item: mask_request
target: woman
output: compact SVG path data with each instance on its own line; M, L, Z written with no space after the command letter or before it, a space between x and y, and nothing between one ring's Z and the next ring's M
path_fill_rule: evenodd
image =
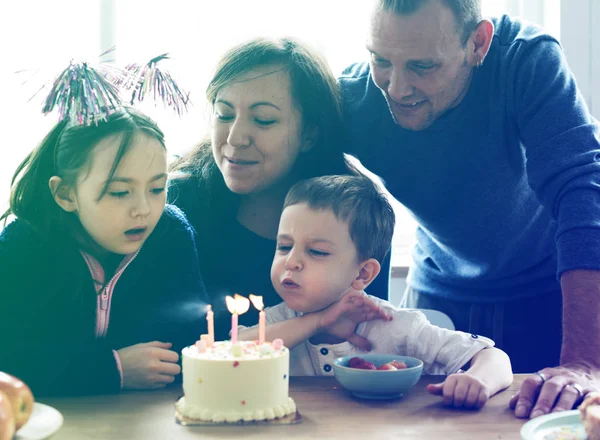
M348 174L350 170L343 157L341 145L341 108L336 81L324 59L299 42L287 38L274 40L260 38L231 49L220 61L205 94L212 108L211 139L205 141L171 167L181 176L173 180L169 193L170 201L182 209L198 233L198 249L203 277L217 318L216 339L227 339L228 326L224 296L236 293L246 296L250 294L262 295L266 307L281 302L270 282L270 269L275 249L275 239L285 196L289 188L299 180L326 174ZM387 299L389 259L378 284L369 292ZM250 311L240 317L240 324L251 325L257 323L257 313L252 306Z

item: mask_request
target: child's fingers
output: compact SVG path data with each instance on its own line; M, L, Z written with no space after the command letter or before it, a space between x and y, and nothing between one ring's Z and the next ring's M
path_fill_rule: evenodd
M442 395L444 382L436 384L429 384L426 389L430 394L437 395Z
M363 351L370 351L372 347L370 342L365 338L355 333L354 333L348 337L347 340L349 342L354 346L359 349Z
M392 317L380 311L372 311L374 312L370 312L367 320L377 320L390 321Z
M379 308L378 313L378 318L386 321L390 321L393 319L392 315L389 314L383 310L384 309Z
M173 351L160 348L155 349L155 353L159 360L169 362L176 363L179 359L179 355L175 352Z
M155 377L154 384L160 386L164 386L174 382L174 377L173 375L165 374L159 374Z
M344 301L350 303L360 303L364 302L364 295L360 292L359 292L354 291L347 294L343 297Z
M368 311L373 314L371 315L374 316L370 319L382 319L387 321L392 319L392 316L386 312L383 308L376 304L371 301L367 302L368 307Z
M459 408L464 406L466 401L467 396L470 386L467 381L462 380L458 381L455 387L453 395L453 403L452 401L453 406Z
M341 309L346 313L353 312L359 309L362 309L364 304L359 300L352 298L345 297L342 301L340 301L341 305Z
M167 342L153 341L148 343L138 345L145 345L151 347L155 347L167 349L171 347L173 343Z
M476 406L477 409L481 409L486 403L489 400L490 396L489 390L485 388L481 388L477 399Z
M443 401L444 405L448 406L452 406L454 404L455 390L457 385L457 381L451 377L444 382L443 393L442 392L443 397Z
M181 368L178 364L169 362L161 362L160 365L160 374L165 374L173 376L177 375L181 372Z
M368 313L372 313L375 316L379 315L385 312L377 305L370 301L365 301L361 306L362 310L363 310Z
M365 311L360 311L356 314L353 315L357 317L356 322L370 321L373 320L377 319L381 319L381 317L379 313L375 310L363 310Z
M467 395L464 403L464 407L469 409L476 408L476 406L478 402L478 396L480 395L480 391L482 387L476 384L471 384L467 393Z

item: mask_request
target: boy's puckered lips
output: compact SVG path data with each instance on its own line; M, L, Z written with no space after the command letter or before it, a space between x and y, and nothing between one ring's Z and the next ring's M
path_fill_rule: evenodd
M281 283L284 287L292 289L301 287L289 277L287 277L283 279Z

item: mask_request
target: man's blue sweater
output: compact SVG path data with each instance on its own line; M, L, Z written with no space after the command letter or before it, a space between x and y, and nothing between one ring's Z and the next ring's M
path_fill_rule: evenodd
M505 17L494 20L495 31L490 50L482 67L476 69L467 95L459 105L447 112L430 127L421 131L410 131L395 125L381 91L374 85L367 63L350 66L339 79L342 88L351 153L357 156L367 168L383 178L388 189L414 215L419 225L408 284L417 291L459 300L481 302L503 300L541 294L560 289L557 278L562 272L577 268L600 269L600 148L598 126L589 113L557 41L539 29Z

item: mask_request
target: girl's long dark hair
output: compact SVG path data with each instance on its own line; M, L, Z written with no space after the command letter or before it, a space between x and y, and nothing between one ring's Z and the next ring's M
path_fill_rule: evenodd
M90 163L92 153L96 145L103 139L113 136L121 136L119 149L107 180L107 184L100 195L98 200L102 198L122 158L129 151L135 132L141 132L157 140L164 146L164 135L154 122L144 115L132 109L128 108L122 111L112 113L105 121L90 125L78 125L65 120L55 125L37 148L30 153L17 168L11 180L10 208L0 217L0 221L5 220L12 214L26 222L44 238L48 238L81 231L81 226L75 214L64 211L54 200L54 196L49 187L49 179L54 176L61 177L61 188L73 188L80 173L85 172Z

